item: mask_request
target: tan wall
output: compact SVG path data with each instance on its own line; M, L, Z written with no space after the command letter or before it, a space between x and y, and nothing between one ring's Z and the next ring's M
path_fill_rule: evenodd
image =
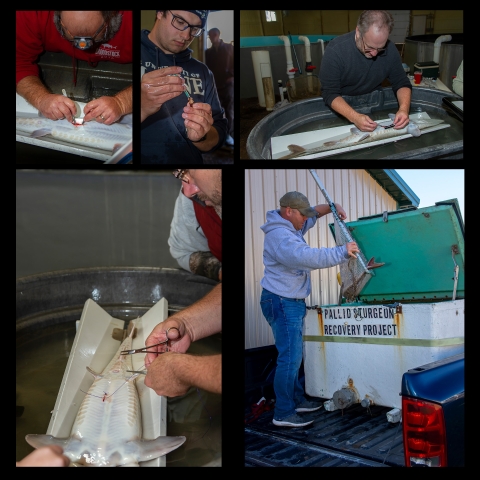
M362 10L275 10L277 19L275 23L266 22L265 15L265 10L240 10L240 37L285 35L289 32L293 35L303 34L314 35L340 35L354 30L359 16ZM463 33L463 10L412 10L410 15L433 15L433 33Z
M463 33L463 10L454 10L448 11L436 10L434 17L434 32L432 32L436 34L453 33Z
M312 205L327 203L323 195L308 170L282 169L273 170L267 169L246 169L245 174L245 348L252 348L274 344L271 330L260 309L259 302L262 288L260 282L263 276L263 243L264 235L260 227L265 221L267 211L278 208L278 201L286 192L296 190L305 194ZM347 221L355 221L360 217L397 209L396 202L366 171L361 169L329 170L315 169L327 192L333 201L341 204L347 213ZM337 304L339 289L337 278L338 267L311 271L312 293L306 300L307 306ZM333 216L329 214L319 219L314 227L307 232L305 239L310 246L319 248L324 247L335 247L335 242L327 224L333 223ZM367 258L375 255L371 252L363 251Z

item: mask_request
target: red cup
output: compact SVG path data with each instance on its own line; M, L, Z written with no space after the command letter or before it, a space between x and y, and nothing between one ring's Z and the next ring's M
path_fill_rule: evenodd
M420 71L415 71L414 74L414 81L417 85L421 83L422 79L422 72Z

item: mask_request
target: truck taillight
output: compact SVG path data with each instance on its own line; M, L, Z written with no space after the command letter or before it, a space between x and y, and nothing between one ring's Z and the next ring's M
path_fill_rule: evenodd
M407 397L402 397L402 412L403 438L405 461L405 466L410 467L419 466L442 467L447 466L446 457L447 459L446 444L445 425L442 407L434 403L412 399Z

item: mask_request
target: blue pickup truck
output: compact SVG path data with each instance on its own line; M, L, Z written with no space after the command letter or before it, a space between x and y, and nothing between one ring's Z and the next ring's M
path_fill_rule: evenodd
M403 374L401 391L402 399L402 422L405 463L406 467L422 466L429 467L464 466L464 363L464 353L415 368Z

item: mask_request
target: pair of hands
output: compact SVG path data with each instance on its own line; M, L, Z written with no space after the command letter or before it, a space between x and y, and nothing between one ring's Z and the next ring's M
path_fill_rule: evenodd
M169 100L183 94L186 88L184 80L180 75L183 69L175 66L158 69L144 74L141 80L141 120L143 121L148 117L160 110L163 104ZM191 107L187 101L187 96L185 100L186 105L183 109L182 117L184 118L188 138L192 141L197 141L207 134L213 124L212 110L210 104L200 103L194 103Z
M190 346L191 342L191 338L184 324L181 320L170 319L160 323L155 327L145 341L145 345L154 345L167 339L167 329L169 342L168 351L166 345L159 345L155 347L149 348L149 350L154 350L158 353L147 353L145 356L145 365L147 370L147 374L144 382L146 386L153 389L157 395L172 397L178 396L186 394L191 385L183 380L178 374L178 370L183 364L186 359L184 354Z
M363 114L358 114L355 118L354 123L357 128L361 131L366 132L373 132L377 128L378 124L374 121L367 115ZM396 130L404 128L409 124L409 117L408 112L402 111L404 110L399 110L396 114L393 122L396 126L392 127Z
M83 119L84 122L95 121L109 125L119 120L124 113L120 102L116 97L104 96L93 100L85 105L84 110L85 115ZM71 123L76 113L76 107L74 101L62 95L56 94L45 94L38 104L38 109L44 117L54 120L66 119Z

